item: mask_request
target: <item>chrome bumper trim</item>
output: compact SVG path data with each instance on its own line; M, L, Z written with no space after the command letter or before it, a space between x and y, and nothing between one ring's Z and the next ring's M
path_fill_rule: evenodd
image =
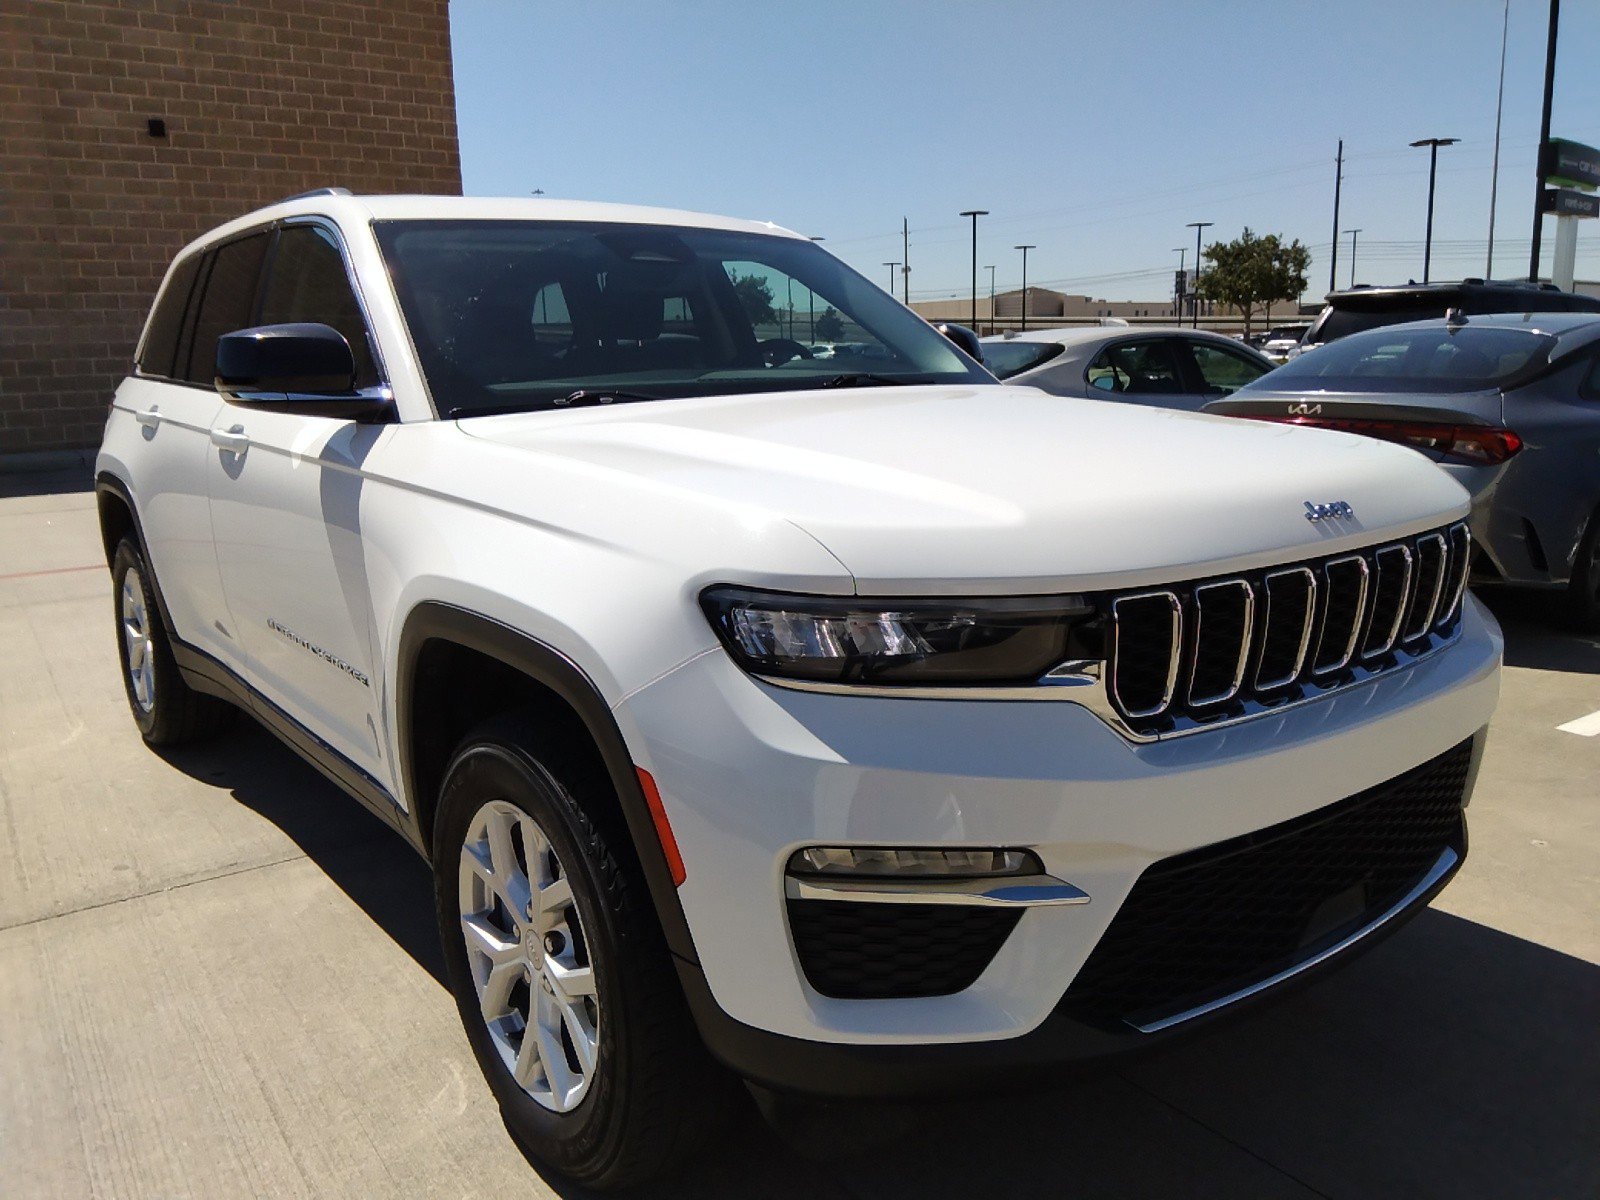
M1343 952L1364 939L1408 908L1456 868L1461 860L1456 850L1446 847L1434 865L1407 893L1372 921L1320 952L1271 976L1225 996L1176 1014L1145 1022L1127 1021L1133 1028L1143 1033L1160 1032L1224 1008L1275 986Z
M846 901L851 902L1019 908L1089 904L1091 898L1079 888L1051 876L1039 875L965 879L860 879L787 876L785 889L788 899Z

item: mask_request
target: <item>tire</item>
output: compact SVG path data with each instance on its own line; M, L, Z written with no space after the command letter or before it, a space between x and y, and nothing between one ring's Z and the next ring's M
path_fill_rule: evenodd
M1570 624L1580 631L1589 632L1600 630L1600 509L1590 517L1585 534L1579 545L1566 597L1566 613Z
M486 723L465 739L446 770L435 827L434 856L436 903L447 973L473 1053L501 1109L506 1127L526 1155L591 1188L619 1188L661 1175L681 1164L731 1111L736 1086L699 1042L641 874L630 858L608 777L565 758L528 715L511 715ZM536 1005L548 1034L530 1047L527 1022Z
M130 710L145 742L154 747L171 747L211 737L231 723L237 710L228 702L193 690L183 679L175 661L157 601L153 577L135 541L130 537L122 539L113 558L113 597L119 665Z

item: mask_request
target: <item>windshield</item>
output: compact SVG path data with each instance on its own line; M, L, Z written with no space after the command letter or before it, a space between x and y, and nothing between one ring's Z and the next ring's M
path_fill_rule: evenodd
M1297 357L1241 390L1240 394L1252 391L1459 392L1498 388L1528 368L1544 362L1555 339L1547 335L1513 329L1465 326L1450 328L1431 323L1420 327L1396 326L1342 338Z
M1005 379L1043 364L1060 355L1064 348L1057 342L1003 341L983 341L982 346L985 366L1000 379Z
M805 388L848 383L994 383L993 379L913 313L813 243L791 237L697 228L605 223L446 220L377 222L375 227L419 360L441 417L559 407L580 398L646 399Z

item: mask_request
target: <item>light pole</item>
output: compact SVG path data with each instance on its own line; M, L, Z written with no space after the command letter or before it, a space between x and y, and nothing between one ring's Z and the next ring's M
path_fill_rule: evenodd
M1022 252L1021 316L1020 323L1021 330L1026 330L1028 292L1026 281L1028 251L1038 247L1034 244L1020 244L1013 247Z
M1549 9L1540 137L1537 157L1535 203L1533 210L1532 238L1528 282L1538 283L1542 236L1542 202L1544 187L1545 147L1549 144L1559 20L1559 0L1550 0Z
M989 323L989 331L992 335L994 331L995 307L995 265L986 265L985 269L990 272L990 300Z
M1180 267L1175 285L1175 309L1174 314L1180 326L1182 319L1182 307L1186 284L1186 247L1173 248L1173 252L1180 253Z
M1425 238L1424 283L1428 283L1430 279L1431 261L1431 241L1433 222L1438 147L1456 144L1460 140L1456 138L1429 138L1415 141L1409 144L1413 148L1429 147L1430 151L1430 167Z
M1199 284L1201 277L1201 242L1203 229L1212 226L1213 222L1197 222L1186 223L1186 227L1196 228L1196 276L1194 292L1193 315L1193 327L1198 329L1200 294Z
M895 269L901 266L900 262L897 261L893 262L885 262L880 265L890 268L889 275L889 285L888 289L891 296L893 296L895 291L894 284Z
M1356 258L1357 236L1362 230L1358 227L1347 231L1351 236L1350 259L1350 287L1354 288L1356 280Z
M985 215L989 215L988 210L966 210L958 214L964 217L970 217L972 222L971 295L971 323L975 330L977 323L977 217Z

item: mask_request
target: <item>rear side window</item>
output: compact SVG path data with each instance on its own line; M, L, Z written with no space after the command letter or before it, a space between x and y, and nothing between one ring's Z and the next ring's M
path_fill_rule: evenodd
M199 273L201 255L194 254L177 263L151 314L137 366L142 374L171 379L185 315L195 280Z
M1207 343L1185 341L1185 345L1192 353L1196 368L1204 383L1206 392L1230 394L1265 374L1268 368L1256 360L1227 348Z
M1065 347L1053 342L1010 341L1006 342L984 342L982 346L984 365L998 378L1003 380L1038 366L1060 355Z
M343 335L349 344L356 364L356 387L369 387L378 382L368 331L333 234L318 225L298 225L284 228L280 233L263 296L260 324L266 325L297 322L314 322L328 325Z
M192 382L210 384L214 379L217 342L223 334L249 327L254 309L258 281L270 234L260 233L228 243L214 252L212 267L204 287L191 341L184 378Z

